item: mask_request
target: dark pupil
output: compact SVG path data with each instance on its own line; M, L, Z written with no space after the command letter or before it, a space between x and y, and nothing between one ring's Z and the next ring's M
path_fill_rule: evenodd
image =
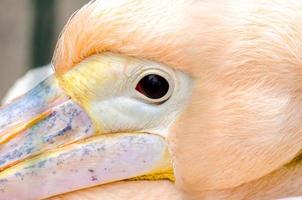
M151 74L142 78L136 87L136 90L148 97L152 99L159 99L165 96L167 93L169 89L169 85L168 81L164 78L158 75L152 74Z

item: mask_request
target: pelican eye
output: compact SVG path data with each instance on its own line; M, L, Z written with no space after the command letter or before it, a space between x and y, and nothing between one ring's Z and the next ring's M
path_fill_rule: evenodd
M146 74L141 77L140 78L137 83L135 88L145 99L150 101L153 103L161 103L167 100L168 100L172 93L171 89L171 80L163 74L159 74L151 73L150 74Z

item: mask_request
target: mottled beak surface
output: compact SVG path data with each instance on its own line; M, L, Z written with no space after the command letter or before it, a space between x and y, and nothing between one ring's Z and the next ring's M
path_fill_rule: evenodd
M141 71L143 62L133 61L126 57L112 59L112 54L92 58L62 77L50 77L38 85L28 93L2 108L0 114L0 199L4 200L25 199L41 199L65 193L121 180L149 180L168 179L173 180L173 168L166 141L166 135L170 124L177 114L174 108L167 109L163 105L159 110L159 102L151 103L130 91L130 96L125 95L137 81L131 74L135 74L139 77L146 74L150 69L152 73L159 71L165 75L171 73L152 63L147 64L153 68ZM178 106L177 101L164 99L165 102L172 101L171 104ZM127 69L120 65L128 61ZM78 83L70 87L71 80ZM130 86L123 87L130 81ZM89 73L95 74L89 77Z

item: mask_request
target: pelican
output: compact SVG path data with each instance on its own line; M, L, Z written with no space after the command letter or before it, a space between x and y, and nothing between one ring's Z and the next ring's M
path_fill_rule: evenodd
M29 200L49 198L58 199L186 199L190 200L211 199L277 199L302 195L302 169L301 160L302 138L302 91L302 39L302 5L300 0L272 0L268 1L246 0L141 0L96 0L89 3L77 12L66 25L58 42L53 59L55 74L43 81L32 90L2 108L0 112L0 199L9 200L22 199Z

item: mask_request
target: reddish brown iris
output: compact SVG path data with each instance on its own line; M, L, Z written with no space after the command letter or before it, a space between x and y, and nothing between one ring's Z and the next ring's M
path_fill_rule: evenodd
M169 84L167 80L161 76L154 74L149 74L142 78L137 85L136 88L137 91L151 99L159 99L163 97L168 93L169 89Z

